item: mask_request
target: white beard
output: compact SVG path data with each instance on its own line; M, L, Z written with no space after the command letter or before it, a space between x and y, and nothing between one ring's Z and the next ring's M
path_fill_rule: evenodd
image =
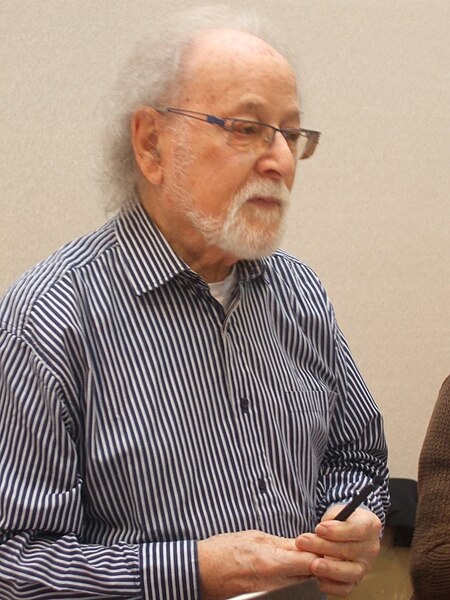
M285 228L285 217L289 201L290 192L283 182L260 178L244 185L234 196L225 217L212 218L204 215L195 207L193 200L188 194L184 193L179 206L181 211L206 241L210 245L216 246L225 252L238 258L250 260L269 255L277 248ZM279 205L266 208L248 204L249 199L257 197L262 198L266 197L275 198L279 201Z

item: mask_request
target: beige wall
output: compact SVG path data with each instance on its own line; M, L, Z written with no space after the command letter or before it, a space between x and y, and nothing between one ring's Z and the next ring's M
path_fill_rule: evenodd
M259 6L285 28L287 37L297 51L303 71L304 125L323 130L323 139L315 159L301 163L295 190L291 221L284 246L315 268L333 299L338 317L365 377L385 415L393 476L415 477L418 454L438 388L450 368L450 205L448 189L450 120L449 35L450 3L446 0L263 0L253 1L229 0L229 4ZM0 0L0 134L1 227L0 290L28 267L66 241L99 225L104 219L103 200L93 177L96 148L94 111L133 41L161 4L150 0ZM167 1L164 10L203 2Z

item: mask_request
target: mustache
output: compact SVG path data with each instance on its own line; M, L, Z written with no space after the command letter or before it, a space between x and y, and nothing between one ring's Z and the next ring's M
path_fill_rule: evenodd
M241 189L235 194L234 199L237 208L241 206L253 197L270 198L274 198L279 201L282 208L286 207L288 205L290 198L290 191L284 182L262 179L257 179L243 185Z

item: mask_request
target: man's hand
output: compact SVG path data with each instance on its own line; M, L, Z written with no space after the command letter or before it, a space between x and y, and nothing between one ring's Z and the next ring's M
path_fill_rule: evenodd
M221 600L245 593L267 591L295 584L311 576L311 565L319 556L308 551L300 551L295 544L295 539L282 538L258 531L245 531L243 532L219 534L198 542L198 551L199 569L203 600Z
M342 509L342 505L331 507L324 516L321 522L316 528L315 533L308 533L300 535L296 540L296 545L299 550L321 555L322 558L314 559L311 565L311 572L317 577L322 592L342 597L346 597L369 570L380 549L380 540L381 522L375 514L368 510L359 507L345 522L331 520Z

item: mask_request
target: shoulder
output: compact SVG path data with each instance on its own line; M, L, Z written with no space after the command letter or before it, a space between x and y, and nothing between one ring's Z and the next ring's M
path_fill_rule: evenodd
M309 266L297 258L282 250L278 250L265 260L268 274L274 285L283 286L289 288L292 294L313 297L319 302L329 304L328 296L322 283L315 271Z
M450 374L445 380L442 385L439 392L437 403L447 405L448 409L450 405Z
M446 467L450 466L450 448L448 442L450 438L450 376L448 376L442 385L439 391L427 429L421 452L419 463L420 473L422 478L427 476L429 470L433 471L442 468L445 460ZM438 455L441 459L437 462L435 462Z
M64 291L70 288L73 275L93 266L104 254L113 249L116 243L115 226L115 219L112 219L95 231L80 237L68 243L28 270L15 282L7 289L0 302L0 322L2 328L16 335L20 335L32 313L35 306L49 296L64 297Z

